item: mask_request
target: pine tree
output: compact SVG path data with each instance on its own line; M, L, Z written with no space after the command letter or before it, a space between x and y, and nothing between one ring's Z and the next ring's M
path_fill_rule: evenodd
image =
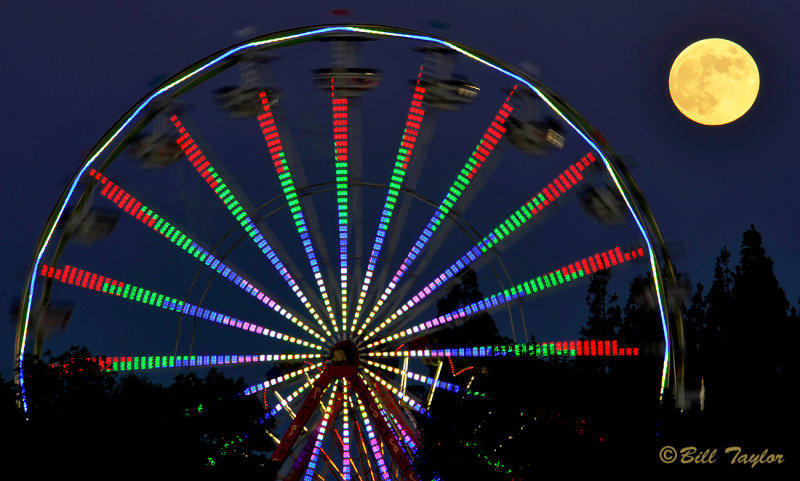
M773 260L766 255L760 234L752 224L750 229L743 234L740 263L736 267L732 292L734 301L735 315L731 317L730 334L730 341L735 349L740 352L753 352L756 356L739 356L745 370L762 379L766 379L775 375L783 366L782 355L788 346L784 344L788 330L788 320L790 304L773 271Z
M733 280L729 266L730 253L724 245L715 263L714 279L705 300L707 305L706 321L703 337L707 355L717 354L726 340L729 323L734 310L732 288Z
M624 319L619 330L619 338L627 345L638 346L642 351L651 352L663 352L664 335L659 315L655 305L650 304L656 302L652 276L649 271L643 276L637 276L631 282L628 299L624 308Z
M442 331L436 336L439 340L447 343L442 345L461 347L480 345L502 344L504 340L500 334L492 317L485 311L456 322L449 330ZM458 276L459 283L455 284L444 298L440 299L437 303L438 315L444 315L474 302L480 301L484 297L478 287L477 275L474 270L468 269Z
M690 306L686 309L684 318L686 359L687 370L685 374L687 386L691 388L699 387L706 371L705 360L703 353L704 349L710 341L708 339L708 303L704 291L703 283L697 283L695 292L692 297Z
M589 318L585 327L581 328L581 335L585 338L590 339L607 340L616 339L618 331L622 323L621 310L617 303L617 293L609 294L608 287L611 277L610 270L604 269L591 275L586 302L589 307Z

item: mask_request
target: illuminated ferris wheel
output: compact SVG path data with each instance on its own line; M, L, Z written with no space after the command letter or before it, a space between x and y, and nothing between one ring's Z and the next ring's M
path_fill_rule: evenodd
M582 305L586 276L604 270L631 274L625 267L637 261L652 273L652 297L664 333L661 387L681 382L682 325L671 316L660 265L674 278L661 234L631 176L604 140L565 102L530 77L483 54L445 40L406 30L373 26L306 27L260 37L211 55L173 76L126 113L94 147L64 191L40 238L23 298L17 337L17 356L42 347L56 299L70 298L70 332L84 340L106 369L129 371L214 367L248 373L249 388L242 394L270 398L265 416L282 420L273 459L282 462L282 479L364 479L368 470L383 479L418 480L413 461L421 442L414 417L427 415L435 389L460 397L474 394L468 385L444 382L422 363L451 358L505 357L511 366L519 356L637 355L639 349L610 342L578 341L574 326L559 332L557 341L528 345L529 331L565 323L572 305ZM515 345L438 346L433 340L436 332L490 311ZM447 312L436 311L436 303L469 269L478 273L486 296ZM428 394L419 397L407 386L418 382Z

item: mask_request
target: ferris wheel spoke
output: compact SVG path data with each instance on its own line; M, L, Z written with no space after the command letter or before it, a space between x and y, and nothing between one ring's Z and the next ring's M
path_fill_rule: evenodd
M256 287L248 279L232 269L190 237L185 234L172 223L160 216L135 197L94 169L90 169L89 175L104 187L98 191L102 195L153 231L161 235L182 250L213 270L224 278L272 309L291 322L316 338L321 342L326 342L325 338L301 321L297 316L286 309Z
M67 265L62 269L43 264L40 272L41 276L57 280L63 283L123 298L157 308L169 310L214 323L225 325L258 335L273 337L282 341L292 343L316 350L324 350L321 346L288 335L280 332L265 328L257 324L245 321L168 296L140 287L88 271Z
M413 335L417 335L466 317L489 310L500 305L552 288L586 275L644 256L646 251L641 247L623 253L619 246L608 251L584 258L543 275L536 277L476 302L471 303L448 314L442 315L402 331L372 342L366 345L370 348Z
M427 358L434 357L545 357L557 356L568 357L627 357L640 355L640 348L631 346L619 346L616 340L565 340L559 341L540 342L533 344L522 344L491 346L475 346L433 349L386 351L368 353L370 357L386 358L417 357Z
M316 364L295 370L280 376L266 380L263 382L250 386L244 390L244 395L254 394L268 388L291 380L314 369L321 370L322 363L316 363ZM288 354L290 355L273 355L273 359L269 361L283 360L312 359L312 357L299 358L298 355ZM316 359L322 357L322 355L316 355Z
M350 399L348 391L349 382L345 379L343 380L342 393L343 400L342 407L342 432L341 437L336 433L341 444L342 454L342 467L341 472L343 481L350 481L351 477L350 472L352 463L350 453L350 418L349 407ZM360 477L356 471L357 476Z
M359 337L377 313L406 273L413 262L417 258L443 221L465 191L474 177L486 162L497 144L501 140L506 129L502 126L513 110L508 103L516 88L516 84L500 108L473 152L448 190L446 195L414 244L392 279L386 287L367 317L358 333Z
M324 437L327 432L328 424L333 422L341 409L342 399L341 393L339 392L338 379L334 381L328 402L326 405L318 431L315 438L308 465L306 469L304 479L309 480L315 471Z
M591 153L587 153L581 160L571 165L560 174L523 205L501 222L480 241L412 297L379 325L364 337L364 341L368 340L402 316L473 263L481 259L483 255L509 237L534 218L556 199L567 192L585 177L580 173L595 163L595 158Z
M406 377L408 379L412 379L426 384L435 388L442 388L455 393L460 393L473 394L467 390L464 387L443 381L437 380L424 375L407 370L403 371L395 367L367 359L364 361L375 367Z
M356 440L356 446L361 462L362 469L365 473L365 477L369 474L369 480L376 481L372 467L370 452L367 447L366 437L364 434L358 419L354 413L354 420L353 424L355 427L355 432L357 433ZM357 409L357 403L352 403L355 412L360 414ZM355 468L355 463L352 464Z
M336 192L338 223L338 238L340 269L340 289L342 330L347 333L348 266L349 228L348 209L349 205L348 192L349 173L348 156L348 101L346 97L336 98L334 79L331 78L332 117L333 128Z
M360 396L356 394L355 399L362 422L365 427L367 441L369 444L369 448L372 452L375 462L381 477L385 481L389 481L389 476L388 469L382 455L379 444L368 413L364 406ZM354 379L354 388L356 384Z
M406 452L402 449L401 444L387 419L381 413L381 407L376 398L370 393L367 382L360 377L353 377L353 384L354 390L357 394L358 407L365 425L369 422L375 427L371 430L367 428L368 435L374 436L375 429L388 445L388 452L400 468L406 480L420 480ZM390 473L377 440L374 444L372 437L370 441L382 478L389 479Z
M227 354L223 355L170 355L128 356L104 356L91 358L103 371L120 372L150 370L166 368L219 366L237 364L251 364L275 361L281 359L316 359L321 358L323 354L260 354L246 355ZM274 383L281 382L286 379L282 379Z
M330 321L334 331L338 333L337 327L330 300L324 284L320 268L298 196L281 141L270 107L270 100L265 92L260 92L260 96L264 112L258 118L266 142L283 191L296 227L308 259ZM331 335L326 329L326 334Z
M172 115L170 118L180 135L177 141L188 160L224 204L228 210L277 271L321 327L327 336L332 336L329 330L285 265L271 246L226 184L210 163L176 115Z
M302 428L308 421L321 402L322 395L334 379L329 370L324 370L314 382L311 391L300 408L296 416L286 431L280 443L273 452L272 459L279 462L283 463L298 438L302 432Z
M289 405L301 394L318 380L322 374L321 372L309 379L289 395L284 398L280 396L276 390L275 394L278 399L278 403L265 415L265 419L271 418L277 415L282 410L286 410L289 415L294 419L297 417L291 409Z
M397 399L402 401L410 407L421 414L429 416L428 411L422 405L422 404L407 394L401 391L398 386L389 381L388 381L368 368L365 368L361 371L366 373L381 385L393 394Z
M400 145L395 163L387 196L384 203L365 274L360 291L353 320L355 330L367 293L373 277L377 261L381 252L397 202L398 196L402 187L409 164L411 160L416 142L420 132L425 113L422 103L426 89L420 86L422 71L421 67L417 79L402 136Z
M392 432L393 437L397 440L401 440L408 450L406 454L409 458L417 451L419 443L419 439L410 435L414 431L408 424L402 421L406 416L400 412L399 406L390 395L384 395L386 392L383 388L374 383L372 385L366 384L372 400L380 409L380 414Z

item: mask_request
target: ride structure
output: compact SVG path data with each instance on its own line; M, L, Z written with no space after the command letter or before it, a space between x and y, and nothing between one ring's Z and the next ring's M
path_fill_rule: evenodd
M622 272L631 263L642 262L652 274L652 296L661 330L659 392L671 387L682 404L683 334L680 313L664 301L677 283L664 241L645 200L624 164L600 135L562 99L522 72L465 46L417 32L380 26L340 25L297 29L259 37L213 54L173 76L129 110L95 145L63 192L38 241L22 298L16 340L16 359L25 410L25 376L21 361L37 331L36 316L54 294L72 293L75 306L69 331L88 342L105 368L123 371L216 367L250 369L252 382L243 394L276 399L266 418L287 414L273 459L282 463L282 479L365 479L369 470L382 479L416 480L414 461L420 442L415 417L428 415L435 389L474 396L475 375L465 387L438 379L447 358L504 357L510 362L524 356L640 356L639 348L608 342L568 340L529 345L528 325L556 324L582 296L583 278L605 269ZM516 345L432 346L422 339L488 312L509 319L504 331ZM115 230L80 245L62 228L77 211L96 200L120 215ZM442 313L433 304L468 268L481 272L482 287L492 293ZM279 51L283 57L268 83L253 73L260 62ZM406 389L410 380L428 390L424 401ZM251 373L266 363L282 367L266 377ZM330 68L307 64L330 50ZM597 184L609 191L586 197ZM614 223L597 212L612 209ZM381 69L361 66L382 60ZM455 61L466 74L454 74ZM108 323L106 312L119 313Z

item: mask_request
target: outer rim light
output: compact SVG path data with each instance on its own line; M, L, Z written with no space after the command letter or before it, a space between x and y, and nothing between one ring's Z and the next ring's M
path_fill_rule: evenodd
M165 95L240 51L295 41L302 41L334 32L354 32L382 36L413 39L443 45L522 83L532 90L568 125L589 144L600 157L624 201L647 245L651 268L656 288L657 299L665 342L661 388L662 395L669 381L667 377L671 345L667 319L668 315L662 297L663 286L651 235L658 236L657 226L650 225L645 230L638 205L634 206L632 193L628 191L629 187L622 179L608 158L614 154L605 141L596 138L595 131L575 112L561 100L544 93L543 88L533 79L500 66L498 62L483 54L442 39L407 30L378 26L337 25L320 27L307 27L271 35L239 45L200 61L169 80L121 118L94 148L94 153L86 159L63 194L60 205L51 217L41 237L40 249L35 253L32 268L26 283L25 299L22 304L21 318L24 322L17 336L19 375L18 379L23 395L23 409L27 411L22 363L26 345L35 281L42 257L52 238L59 220L85 172L134 121L140 122L141 112L158 98Z

